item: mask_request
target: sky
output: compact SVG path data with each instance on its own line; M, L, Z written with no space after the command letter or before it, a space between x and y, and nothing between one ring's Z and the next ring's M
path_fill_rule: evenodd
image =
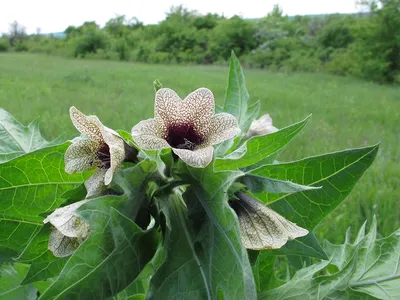
M1 0L0 5L0 32L8 32L9 24L15 20L26 27L27 33L35 33L38 27L42 33L62 32L70 25L78 26L87 21L95 21L102 26L110 19L118 15L125 15L129 18L136 17L145 24L155 24L165 19L165 13L169 11L171 6L182 5L191 10L197 10L200 14L217 13L226 17L230 17L236 14L246 18L259 18L267 15L272 9L275 4L279 4L285 15L323 14L330 13L350 13L359 11L355 0L247 0L243 1L221 0L139 0L113 0L109 1L103 0L69 0L65 1L45 0Z

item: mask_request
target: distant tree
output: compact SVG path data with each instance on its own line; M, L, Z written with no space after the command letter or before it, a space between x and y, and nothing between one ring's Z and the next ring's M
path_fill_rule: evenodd
M22 25L17 22L16 20L9 25L9 32L8 36L9 42L12 47L14 47L17 42L20 42L25 39L27 35L26 32L26 28Z

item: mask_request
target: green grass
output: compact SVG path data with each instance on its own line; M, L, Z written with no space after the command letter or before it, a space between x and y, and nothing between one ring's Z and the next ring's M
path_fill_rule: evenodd
M247 85L252 101L262 99L262 112L270 112L278 129L300 120L312 113L312 122L300 136L285 150L281 159L287 161L348 148L370 145L381 141L381 146L377 159L344 203L322 222L316 231L319 236L335 242L342 241L346 230L350 226L356 231L366 219L370 220L375 213L378 219L378 231L384 236L400 228L400 88L374 84L349 78L318 74L279 74L256 70L245 70ZM76 136L77 132L69 120L68 109L72 104L87 114L96 114L109 127L128 130L139 121L152 116L154 96L152 82L157 78L167 87L174 88L182 97L201 86L209 87L214 93L218 104L222 105L227 81L227 67L149 65L103 61L75 60L25 54L0 54L0 105L25 124L40 116L43 135L49 140L63 133L69 138Z

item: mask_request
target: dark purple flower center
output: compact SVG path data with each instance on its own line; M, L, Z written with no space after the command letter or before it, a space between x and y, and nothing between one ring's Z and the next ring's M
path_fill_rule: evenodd
M108 169L110 168L110 150L109 146L105 143L103 143L102 147L98 150L97 155L98 159L103 163L103 168Z
M198 146L204 141L204 137L195 130L193 124L187 123L183 123L181 124L177 124L169 125L167 129L167 133L166 134L165 139L171 147L179 149L183 149L194 150Z

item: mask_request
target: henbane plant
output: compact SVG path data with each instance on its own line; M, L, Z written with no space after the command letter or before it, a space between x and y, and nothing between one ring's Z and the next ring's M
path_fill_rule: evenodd
M130 131L108 129L96 116L87 116L74 107L70 109L71 120L82 136L66 143L45 141L38 132L37 123L24 127L5 111L1 111L0 167L0 251L2 265L0 269L0 299L109 299L312 299L335 298L351 299L378 298L393 299L400 294L400 270L392 266L399 266L400 238L398 232L385 239L377 239L374 224L368 234L362 228L352 245L348 236L344 245L320 244L313 232L316 225L342 202L374 160L379 146L345 150L290 162L281 162L277 159L280 152L309 122L309 118L280 129L273 126L271 116L265 114L259 118L260 102L251 104L241 67L236 57L232 53L225 104L221 112L215 114L214 95L208 88L202 86L182 99L170 88L164 88L156 80L154 118L135 123ZM382 249L379 253L367 249Z

